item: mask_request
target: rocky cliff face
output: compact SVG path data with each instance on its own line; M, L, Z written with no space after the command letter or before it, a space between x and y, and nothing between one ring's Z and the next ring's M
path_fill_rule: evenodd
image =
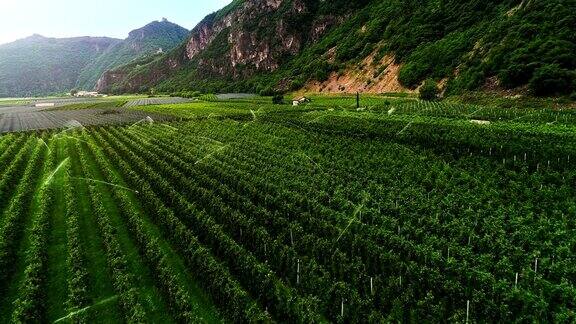
M275 70L278 66L278 57L286 53L294 55L301 49L302 37L287 28L283 18L276 22L276 26L265 18L269 15L274 15L284 3L287 9L283 13L303 13L306 7L299 1L267 0L253 0L244 2L241 8L212 23L203 23L194 31L186 47L186 55L188 60L192 60L210 45L222 33L226 33L226 39L230 47L226 55L228 59L226 65L233 68L239 65L251 65L257 70ZM265 34L259 33L260 28L256 30L250 30L254 22L259 22L257 27L272 28L273 34ZM273 40L279 41L281 46L275 48L274 53L271 49ZM200 64L206 64L210 60L202 60Z
M229 7L207 17L193 29L187 43L177 51L166 55L164 59L151 62L146 66L145 75L129 73L130 69L126 67L106 73L98 83L98 91L122 90L127 91L138 91L141 87L151 86L158 82L180 72L185 66L199 74L206 76L236 79L248 77L258 73L275 71L287 57L297 55L307 43L317 41L328 30L340 21L339 17L330 15L315 15L303 0L246 0L233 2Z
M188 38L189 31L180 26L165 20L152 22L143 27L130 32L128 38L112 46L104 53L84 68L77 83L77 88L81 89L90 90L100 86L104 83L109 81L103 80L99 80L105 71L119 67L141 57L157 54L160 49L169 51L175 48Z

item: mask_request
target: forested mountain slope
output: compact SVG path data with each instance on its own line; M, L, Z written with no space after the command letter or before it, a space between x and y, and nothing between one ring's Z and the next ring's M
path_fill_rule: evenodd
M189 31L173 23L164 20L151 23L130 33L128 38L124 40L103 37L51 38L36 35L0 46L0 97L22 97L47 95L67 92L74 88L85 90L94 90L97 81L106 70L128 63L139 58L156 55L158 52L169 51L185 41L189 34Z
M329 82L342 85L330 91L361 91L376 92L415 89L427 78L434 78L450 92L481 89L508 90L543 95L558 95L569 94L575 91L576 67L576 0L430 0L424 1L374 0L353 1L285 0L237 0L225 8L205 18L192 32L187 43L164 55L121 67L105 74L99 83L99 90L113 92L140 91L154 86L163 91L195 90L208 91L251 91L292 90L314 85L318 89L327 89Z
M170 22L165 19L161 21L156 21L129 33L129 37L123 41L112 46L104 53L95 60L85 67L80 76L77 86L82 89L93 89L96 85L96 83L105 71L128 63L138 58L148 55L152 55L161 53L165 51L169 51L181 44L190 35L188 30L176 24Z
M87 64L95 59L113 45L117 44L120 40L108 38L95 38L87 37L60 39L48 38L39 35L35 35L9 44L0 46L0 97L23 97L49 94L68 91L74 87L81 71Z

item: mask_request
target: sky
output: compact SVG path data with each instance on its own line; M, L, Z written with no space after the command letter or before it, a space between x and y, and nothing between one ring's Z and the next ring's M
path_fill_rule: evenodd
M227 5L232 0L98 0L94 1L62 0L0 0L0 44L6 43L36 34L48 37L103 36L125 39L130 31L141 27L152 21L165 18L190 30L207 15Z

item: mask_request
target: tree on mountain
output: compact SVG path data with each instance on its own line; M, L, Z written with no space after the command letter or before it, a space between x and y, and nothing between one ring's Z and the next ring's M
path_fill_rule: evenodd
M420 89L419 94L419 96L421 100L429 101L433 101L438 99L439 94L439 90L437 85L435 81L431 79L427 79L424 83Z

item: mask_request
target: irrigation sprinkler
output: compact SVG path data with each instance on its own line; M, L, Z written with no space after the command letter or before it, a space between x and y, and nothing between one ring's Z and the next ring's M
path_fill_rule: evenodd
M371 295L375 294L374 293L373 286L373 277L370 277L370 287Z
M344 298L342 298L341 305L341 316L343 319L344 315Z
M519 274L520 273L516 272L515 279L515 289L517 288L518 282Z

